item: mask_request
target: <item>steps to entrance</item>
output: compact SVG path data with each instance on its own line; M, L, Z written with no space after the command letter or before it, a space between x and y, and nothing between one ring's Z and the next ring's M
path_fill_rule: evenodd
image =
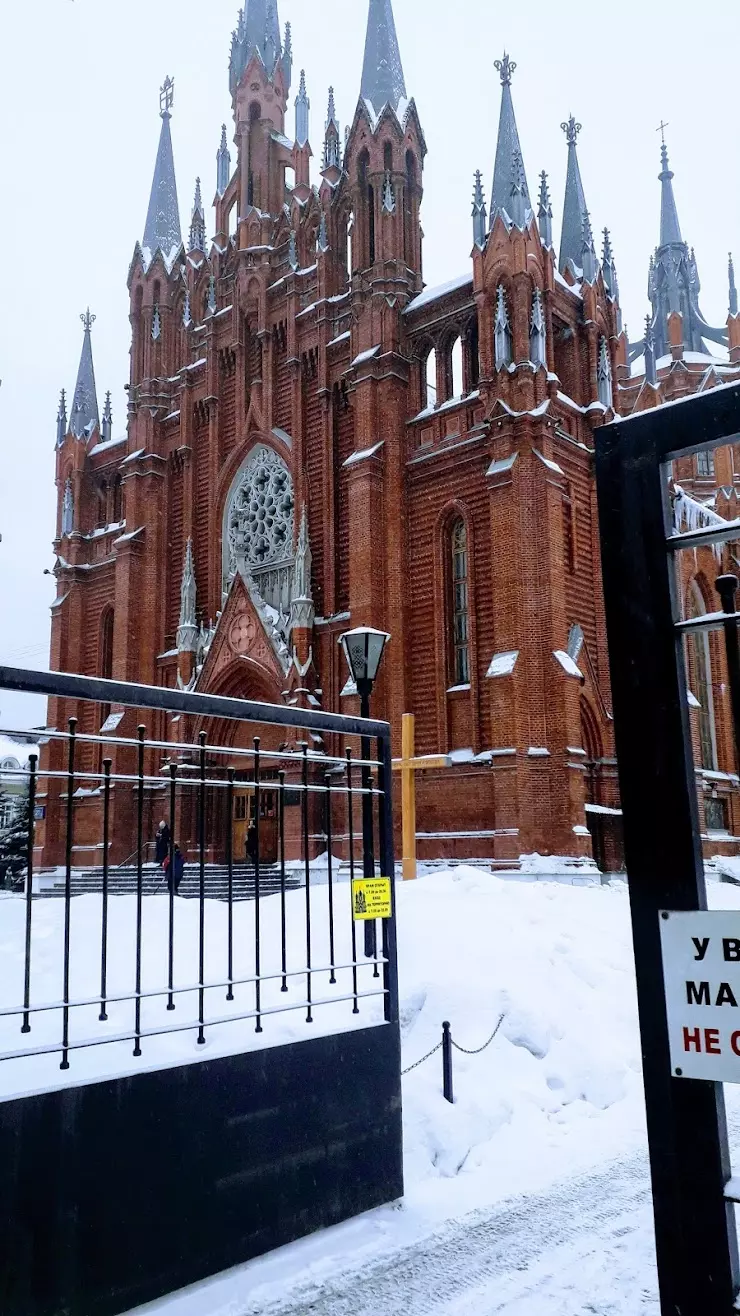
M88 894L101 894L103 889L103 871L101 867L73 871L71 879L71 895L76 896ZM229 892L228 869L225 865L207 865L205 872L205 898L227 901ZM234 901L254 900L255 896L255 875L252 865L235 865L233 869L232 887ZM108 893L112 896L135 893L137 889L137 870L134 865L110 870L108 878ZM167 892L167 883L161 868L150 864L143 869L143 893L148 896ZM181 898L198 899L200 894L200 877L197 865L188 864L185 869L178 893ZM278 865L265 865L260 867L260 895L267 896L279 892L282 887ZM55 874L50 884L45 883L38 893L39 898L59 898L65 895L65 875ZM302 886L301 876L288 869L285 881L286 891Z

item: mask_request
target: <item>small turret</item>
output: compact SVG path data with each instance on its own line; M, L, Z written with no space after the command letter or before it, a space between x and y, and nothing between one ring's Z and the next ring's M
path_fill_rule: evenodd
M68 432L68 427L66 401L66 392L63 388L61 391L57 420L56 432L57 436L57 445L61 447Z
M644 343L645 375L646 381L654 387L657 387L657 368L652 318L649 314L646 318L646 325Z
M525 228L528 214L532 214L528 207L528 199L527 186L521 152L515 149L512 160L512 173L510 195L510 200L507 210L512 223L515 227L521 230Z
M292 28L290 22L286 22L284 44L282 59L282 63L284 74L286 88L289 92L292 81L293 51L292 44Z
M231 176L231 156L228 147L226 124L222 125L222 133L220 146L217 155L217 190L219 197L223 196L229 184Z
M549 191L547 173L543 170L540 176L540 183L538 213L538 225L543 246L549 249L553 247L553 231L552 222L553 214Z
M206 232L205 213L202 200L201 181L199 176L196 180L194 200L189 238L189 251L206 253Z
M268 79L273 82L278 64L282 59L283 71L292 66L292 47L286 64L283 53L276 0L247 0L246 8L240 10L237 27L232 35L232 43L230 61L230 89L233 97L253 54L257 54L264 66ZM290 39L286 29L286 41Z
M499 284L497 291L497 302L494 328L495 362L496 369L500 370L507 367L512 363L513 355L513 344L512 333L503 285Z
M321 170L322 174L332 170L341 171L342 161L342 152L340 127L336 112L334 96L334 87L329 87L328 109L325 130L322 163Z
M295 103L295 137L296 145L300 148L305 147L309 140L309 123L310 101L307 95L306 85L305 70L301 70L299 91Z
M735 281L734 265L733 260L732 253L729 253L728 268L729 292L729 314L734 317L738 315L738 296Z
M109 442L112 437L112 415L111 394L109 390L106 394L103 416L101 426L101 439L103 443Z
M608 409L613 408L613 394L611 361L606 338L602 335L600 341L598 366L597 370L598 400Z
M546 329L544 313L540 289L536 287L533 294L531 319L530 324L530 360L537 368L546 366Z
M476 170L472 210L474 243L481 251L485 248L487 237L487 212L482 183L481 170Z
M609 229L605 227L603 231L603 241L602 268L605 287L611 299L616 301L619 297L619 290L616 267L612 249Z
M595 283L599 270L599 262L596 252L589 212L586 208L583 215L582 232L582 246L580 263L584 282L591 284Z

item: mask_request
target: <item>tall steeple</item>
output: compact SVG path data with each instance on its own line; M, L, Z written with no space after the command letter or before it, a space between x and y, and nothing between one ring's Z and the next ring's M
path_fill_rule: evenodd
M584 241L584 220L587 210L577 153L577 139L582 127L571 114L568 121L560 125L568 142L568 161L559 264L560 272L565 273L570 261L574 273L579 273L582 268L582 256Z
M661 158L662 168L659 177L662 187L661 202L660 247L683 243L678 217L672 182L674 175L669 167L667 147L664 139L661 148Z
M670 169L664 135L665 123L661 125L661 193L660 239L651 264L649 283L655 352L658 359L672 352L672 341L669 329L669 316L679 314L680 318L683 349L701 353L708 352L706 340L727 344L728 336L726 328L713 327L706 322L699 305L700 282L694 254L682 237L672 185L674 174Z
M153 181L143 240L143 244L153 258L159 248L167 260L181 246L182 240L174 161L170 128L171 111L174 94L174 80L167 77L160 92L160 111L162 125Z
M401 100L405 100L407 95L391 0L370 0L360 97L371 103L377 115L387 103L397 112Z
M273 80L277 66L283 55L277 4L276 0L247 0L245 8L240 9L237 26L232 36L232 45L230 61L230 88L233 96L253 53L257 54L262 61L269 79ZM291 78L286 69L288 86Z
M217 190L219 196L223 196L229 184L231 176L231 156L228 147L226 124L222 125L222 133L220 146L217 155Z
M517 66L505 52L503 59L495 61L495 67L499 73L502 87L502 95L490 212L490 225L492 229L497 214L503 211L510 215L515 158L517 154L521 163L521 190L525 207L531 209L531 203L511 94L511 78Z
M84 326L84 337L76 385L71 408L70 431L79 438L87 438L100 425L91 340L91 330L96 317L88 310L80 318Z

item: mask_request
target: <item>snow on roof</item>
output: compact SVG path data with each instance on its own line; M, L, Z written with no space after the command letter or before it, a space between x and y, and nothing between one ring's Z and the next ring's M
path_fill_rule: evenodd
M30 754L39 755L39 748L37 744L19 742L6 735L0 735L0 777L4 777L6 772L10 774L19 770L25 770L28 766Z
M98 454L109 450L127 441L127 434L104 442L97 443L90 451L90 455Z
M473 276L472 271L446 283L432 288L427 288L413 299L404 310L403 314L405 315L418 310L454 292L473 284Z
M498 677L512 674L519 656L519 651L509 651L495 654L492 659L487 672L487 677Z
M577 297L582 298L581 285L578 283L572 286L556 268L554 271L554 277L555 281L570 292Z
M557 396L558 400L580 414L585 414L586 409L582 407L566 394L559 390L558 389Z
M141 457L145 454L146 450L144 447L130 454L125 458L122 464L124 464L135 461Z

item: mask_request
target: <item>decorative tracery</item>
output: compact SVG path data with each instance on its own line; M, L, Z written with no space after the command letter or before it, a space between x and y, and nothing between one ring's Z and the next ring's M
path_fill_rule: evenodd
M294 537L294 495L292 479L287 466L274 450L263 445L254 448L238 476L227 501L224 527L225 589L239 571L252 577L263 600L280 614L287 616L290 610L291 581Z

